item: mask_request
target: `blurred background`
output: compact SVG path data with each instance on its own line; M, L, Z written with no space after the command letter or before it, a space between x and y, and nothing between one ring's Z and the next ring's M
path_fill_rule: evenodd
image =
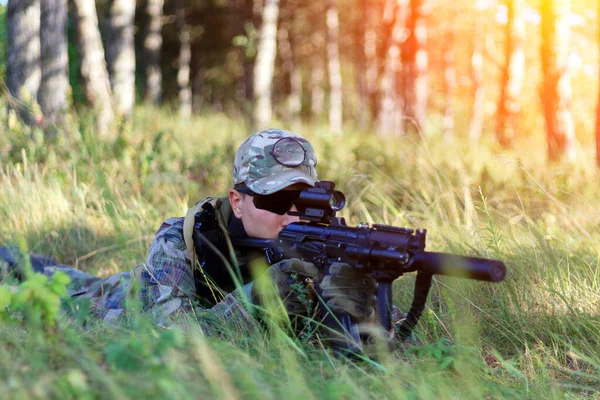
M536 152L548 160L575 159L579 148L591 156L599 135L598 90L599 6L595 0L488 0L466 1L422 0L239 0L235 1L211 0L12 0L2 8L2 74L10 107L24 122L41 127L46 134L56 130L68 113L94 110L96 134L112 136L135 114L135 104L164 105L186 119L192 114L221 113L243 119L253 131L273 125L273 119L294 130L307 123L325 123L333 135L351 128L382 136L438 137L446 141L465 139L473 143L488 139L504 149L527 145L537 136Z

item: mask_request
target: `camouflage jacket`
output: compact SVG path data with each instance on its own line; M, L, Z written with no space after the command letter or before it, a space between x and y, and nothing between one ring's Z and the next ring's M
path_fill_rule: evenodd
M243 305L244 295L243 290L234 290L230 293L223 293L218 297L220 301L209 309L198 305L193 271L183 235L184 218L170 218L163 222L150 246L146 263L136 266L134 270L118 273L105 278L100 278L61 264L49 257L30 253L30 261L35 270L49 276L59 269L71 277L69 295L74 299L89 299L92 315L109 323L114 323L126 315L126 302L133 300L137 291L141 310L152 315L157 324L166 326L191 320L197 320L203 328L210 329L207 321L221 320L238 325L244 329L253 329L254 320L248 308ZM16 266L23 257L15 253L20 252L16 247L0 249L0 265Z
M172 218L166 220L159 229L154 240L150 246L148 258L144 266L138 266L139 273L140 287L139 297L141 302L142 310L152 313L158 323L167 323L176 319L183 313L194 313L199 320L204 316L210 319L217 318L247 327L253 324L253 318L246 308L242 304L244 295L238 288L230 293L214 294L221 300L208 310L195 305L196 291L195 281L188 250L183 235L184 218ZM138 274L135 270L134 275Z

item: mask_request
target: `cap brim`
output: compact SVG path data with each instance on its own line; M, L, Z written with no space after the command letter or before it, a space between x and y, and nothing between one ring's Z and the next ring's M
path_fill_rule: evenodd
M246 186L254 192L258 194L266 195L271 194L297 183L304 183L314 187L317 180L308 174L296 169L292 169L254 181L246 181Z

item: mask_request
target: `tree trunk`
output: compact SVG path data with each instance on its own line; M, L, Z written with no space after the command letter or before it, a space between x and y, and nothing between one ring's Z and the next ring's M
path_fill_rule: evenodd
M399 41L399 35L398 28L401 24L403 30L404 20L398 21L399 17L404 17L404 7L401 5L408 0L385 0L382 2L376 2L370 7L371 19L376 28L372 28L365 39L365 49L367 60L372 54L373 62L368 68L367 75L367 89L369 97L372 119L380 126L381 118L387 118L381 115L381 107L385 101L384 89L381 86L383 80L389 80L385 75L388 64L388 58L391 53L398 53ZM392 50L393 46L397 50ZM374 50L374 54L370 53Z
M383 134L393 133L399 135L404 133L403 124L404 97L400 94L404 91L400 57L400 44L404 38L404 34L408 8L408 0L397 1L387 2L383 14L384 28L382 32L385 44L379 48L380 52L385 50L385 54L379 54L379 69L377 75L378 103L374 106L378 133Z
M254 89L255 107L253 115L255 127L260 130L267 128L271 121L272 116L271 93L275 59L276 55L276 48L277 26L279 10L279 0L265 0L264 6L262 12L262 24L260 30L256 60L254 68Z
M300 72L296 64L294 49L292 45L290 29L291 28L290 19L292 12L286 12L286 16L282 16L278 31L279 53L282 63L282 68L289 83L289 89L286 107L284 111L284 120L289 123L298 128L300 124L301 98L301 86L302 84Z
M399 103L401 100L398 95L399 67L399 50L397 46L391 46L388 56L385 60L385 68L379 78L380 93L378 97L379 103L377 107L378 114L377 119L377 130L378 134L383 135L394 133L398 134L402 132L397 124L396 112L401 112L402 108Z
M243 75L242 82L240 82L240 91L243 95L242 104L249 120L253 120L253 111L249 105L253 104L254 96L254 77L255 55L251 54L244 48L240 48L240 50L243 54ZM251 23L251 26L256 27L260 26L262 2L259 0L244 0L243 9L244 11L243 16L242 27L245 31L246 24Z
M39 104L44 115L44 122L52 124L60 123L61 116L68 106L69 79L68 72L67 19L67 0L42 0L41 11L41 59L42 77L38 97Z
M359 99L358 124L361 130L366 130L370 119L369 112L369 105L367 91L367 74L369 62L369 53L367 49L367 32L370 29L369 18L371 14L368 0L360 0L358 4L364 14L359 23L357 33L354 59L356 60L355 65L355 70ZM372 46L369 50L374 50Z
M324 59L322 51L321 51L324 45L324 36L319 27L316 26L311 39L313 47L313 54L311 58L311 77L310 81L311 101L311 114L314 121L319 121L323 109L324 97L323 82L325 74L324 73Z
M410 0L409 10L410 10L406 25L408 36L401 47L402 77L402 82L404 102L404 120L406 125L405 132L409 132L414 131L418 134L422 134L425 123L427 103L427 83L426 78L427 70L426 29L425 21L421 13L422 5L422 0Z
M327 5L326 17L327 25L327 43L328 65L329 87L330 85L329 100L329 127L331 132L335 134L340 134L342 130L342 115L343 111L342 96L342 82L341 69L339 55L339 21L338 12L336 8L334 0L328 0Z
M98 20L94 0L73 0L73 7L76 30L77 43L81 66L82 86L87 100L96 113L96 127L100 136L107 136L114 117L112 105L109 79L104 55L104 51L98 26Z
M162 40L162 33L161 35L164 0L147 0L147 5L146 12L148 16L148 22L143 43L145 58L145 78L146 82L145 86L144 101L148 104L159 104L162 93L162 76L160 62L161 58Z
M444 140L451 140L454 135L454 100L456 88L456 78L454 54L454 45L456 33L454 26L451 26L447 43L445 47L444 54L445 71L444 76L445 96L446 100L443 120Z
M473 95L474 99L469 129L469 139L473 142L478 142L482 134L485 115L485 92L483 83L484 79L483 56L483 50L485 46L485 41L487 36L487 32L481 11L477 17L473 47L473 51L471 59L471 76L473 88Z
M185 18L184 0L175 0L175 7L176 21L180 46L178 65L177 81L179 92L179 105L180 115L185 118L189 118L192 111L192 95L190 83L191 66L191 42L189 30Z
M135 11L135 0L112 0L109 11L107 28L106 49L110 81L116 110L121 115L125 117L130 117L135 99L135 61L134 38L134 28L133 23Z
M511 147L515 136L515 118L520 109L519 99L521 96L524 78L525 62L524 46L526 26L523 14L524 4L522 0L510 0L508 3L508 20L506 24L506 44L505 49L506 61L502 71L500 94L497 110L496 119L497 117L496 135L501 145L506 148Z
M596 119L596 163L599 168L600 166L600 68L599 71L599 75L598 79L599 85L599 94L597 106ZM597 9L598 14L597 19L598 41L599 47L600 45L600 4L599 2ZM600 62L597 63L600 65Z
M544 116L546 123L546 130L548 145L548 157L550 161L557 161L565 156L572 162L575 158L575 145L574 124L570 109L571 99L571 87L568 69L569 34L569 0L554 0L541 2L541 29L542 41L541 46L542 78L542 103Z
M13 106L26 123L33 123L35 111L29 108L36 100L41 80L40 57L40 5L39 0L9 0L7 7L7 49L6 84L12 96L18 100Z

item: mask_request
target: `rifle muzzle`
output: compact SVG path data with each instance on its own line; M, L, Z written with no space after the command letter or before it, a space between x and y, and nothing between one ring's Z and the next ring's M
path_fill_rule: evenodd
M500 282L505 278L506 272L506 267L504 263L498 260L494 260L471 257L435 252L420 252L415 254L411 268L415 270L420 270L434 274L466 278L490 282Z

